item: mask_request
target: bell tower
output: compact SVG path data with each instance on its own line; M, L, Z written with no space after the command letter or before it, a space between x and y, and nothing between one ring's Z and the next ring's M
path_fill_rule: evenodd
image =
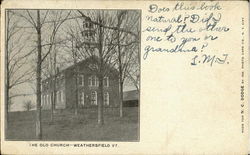
M88 17L86 17L83 21L83 28L81 34L82 32L82 36L84 40L84 42L90 45L93 45L95 42L95 30L94 25L90 18Z

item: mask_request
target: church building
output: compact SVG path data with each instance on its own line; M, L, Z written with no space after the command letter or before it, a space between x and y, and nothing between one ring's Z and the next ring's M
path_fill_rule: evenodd
M55 109L73 108L77 102L79 108L89 107L98 105L98 96L100 92L99 89L99 80L97 76L97 72L94 68L98 57L91 56L63 70L56 74L56 98ZM103 80L103 98L104 106L109 107L114 107L118 106L119 102L119 75L117 70L113 68L106 64L106 72L105 76ZM86 44L88 44L89 50L93 52L96 48L95 37L96 39L96 25L94 25L89 17L86 17L83 21L83 25L81 34L83 42ZM50 109L51 107L52 96L54 95L53 86L53 82L54 78L48 78L42 81L42 109ZM77 46L81 46L81 43L76 45L76 48L80 48ZM77 75L77 81L75 79ZM75 73L77 69L77 74Z

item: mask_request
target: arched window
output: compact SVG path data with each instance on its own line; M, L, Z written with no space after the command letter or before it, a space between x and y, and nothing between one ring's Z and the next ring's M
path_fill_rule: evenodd
M44 101L43 108L45 108L47 101L47 95L46 94L42 97L44 97Z
M49 103L48 108L52 107L51 106L51 103L52 95L51 93L49 96Z
M84 86L84 75L82 74L80 75L79 76L78 81L80 86Z
M92 76L92 86L96 86L96 76Z
M48 93L47 98L47 104L45 105L46 109L50 104L50 97Z
M104 94L104 105L107 105L108 107L109 103L109 94L110 93L106 92Z
M79 97L79 102L83 107L84 105L84 92L80 92Z
M92 91L91 96L91 105L97 105L97 92L96 91Z
M64 102L64 90L62 90L61 93L61 102Z
M99 80L97 76L95 76L96 86L99 86Z
M88 85L91 86L92 86L92 79L91 75L88 79Z
M57 91L57 103L60 103L61 101L61 92L59 91Z
M41 101L42 105L41 103L42 109L44 105L44 95L41 95Z
M103 85L106 87L109 87L109 77L104 77L103 81Z
M46 96L48 95L45 95L43 96L44 98L43 108L45 108L45 107L47 100Z

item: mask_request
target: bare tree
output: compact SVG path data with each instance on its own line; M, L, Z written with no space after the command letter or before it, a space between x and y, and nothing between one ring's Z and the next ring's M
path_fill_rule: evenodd
M135 69L129 72L127 72L128 77L129 81L129 82L133 84L137 90L138 92L140 88L140 76L139 71L140 73L139 68L140 67L136 67ZM134 66L137 66L137 64L134 64Z
M90 12L86 12L78 10L79 14L82 15L83 19L84 20L92 24L95 30L96 31L90 34L96 34L89 37L90 38L81 37L79 37L83 39L79 39L77 44L79 56L83 58L90 57L88 58L93 58L93 62L94 66L93 65L92 70L96 73L98 80L99 78L98 97L98 124L103 126L104 122L103 111L104 107L103 102L103 80L104 78L107 74L108 70L110 70L111 66L114 66L115 62L113 58L113 57L115 53L115 49L116 45L112 43L114 41L115 35L114 29L115 19L114 15L115 11L94 10Z
M44 68L46 70L42 72L48 72L48 76L45 78L50 78L52 82L52 85L50 85L51 94L50 97L51 95L50 101L51 99L51 122L53 122L54 118L54 111L55 109L57 89L56 88L58 70L57 63L57 45L62 45L60 44L64 43L64 40L59 39L56 34L57 34L61 25L68 19L71 12L71 11L65 12L68 14L64 14L62 13L66 11L60 10L54 10L50 11L50 20L44 23L50 24L51 34L48 43L45 44L48 45L48 49L49 57L48 62L49 60L49 66Z
M24 101L23 104L23 108L27 111L29 111L34 108L34 106L30 100L26 100L28 101Z
M80 36L77 34L80 33L74 25L73 26L71 22L69 22L69 24L66 28L65 32L66 36L65 37L67 41L67 43L61 46L65 47L64 48L63 50L71 56L63 61L73 64L75 66L74 71L73 78L75 82L75 89L73 90L75 93L75 104L73 105L74 107L74 113L77 117L78 113L78 76L79 72L77 64L78 57L77 56L77 52L76 43L78 39L79 41ZM77 20L76 18L75 20Z
M132 48L135 44L138 48L138 42L139 34L135 31L131 31L128 24L132 24L132 28L139 31L138 27L134 26L139 23L129 20L131 15L130 14L124 18L118 14L122 13L126 14L126 12L114 11L95 10L89 11L78 10L78 12L82 17L82 19L77 18L75 21L78 26L75 30L68 31L76 43L75 57L79 60L89 58L93 58L94 67L91 69L96 73L99 80L98 101L98 124L104 124L103 111L103 80L106 75L107 76L109 69L119 65L121 73L120 80L123 86L124 79L127 72L132 66L130 62L132 59L132 49L130 53L125 50ZM96 35L91 35L87 34L88 38L86 38L82 32L84 32L82 22L87 21L93 25L94 32L89 33ZM139 14L134 14L133 20L139 20ZM120 95L123 89L121 86ZM121 62L118 65L118 60ZM119 19L117 19L117 14ZM129 22L131 23L124 23ZM130 40L130 42L127 41ZM126 54L126 56L123 55Z
M28 22L31 27L35 30L36 40L36 47L37 51L36 56L36 99L37 104L36 107L37 112L36 121L36 136L39 140L40 139L42 138L41 123L41 87L42 67L42 63L50 53L54 44L55 44L55 38L58 30L63 22L66 21L70 14L70 12L64 17L58 20L56 26L52 27L52 31L50 35L47 31L43 33L42 28L45 28L45 24L55 23L55 21L51 20L53 21L46 20L48 16L49 12L48 10L42 10L44 11L38 10L26 10L23 12L15 12L16 15L23 18L27 22ZM42 34L46 34L43 36L47 36L49 37L48 42L50 43L44 44L42 43L44 42L42 39ZM45 52L44 54L42 51L43 47ZM43 16L41 18L41 11ZM47 29L50 29L50 25L49 28Z
M134 12L129 14L125 11L108 11L100 10L98 11L94 10L90 12L86 12L78 10L78 11L82 16L84 20L87 20L95 26L95 32L96 34L94 42L89 43L88 40L79 40L78 48L82 49L79 55L85 58L87 54L87 56L97 56L98 60L96 63L96 72L98 76L99 82L99 92L98 101L100 101L98 104L98 123L103 125L103 79L106 75L109 68L108 66L115 67L113 66L117 65L119 69L120 89L120 115L122 118L122 112L123 84L126 77L128 71L132 66L130 62L132 60L132 56L133 50L125 51L135 45L138 47L139 37L139 16L138 12ZM91 46L97 48L94 50ZM118 56L116 58L116 52ZM133 17L131 21L131 16Z
M22 27L20 27L21 23L20 19L17 18L13 13L8 10L6 12L6 38L5 42L6 54L6 86L6 103L5 108L6 116L6 129L8 126L8 112L12 103L14 103L10 100L16 97L22 96L33 95L31 94L25 93L15 92L13 88L15 88L24 83L32 80L33 73L34 73L31 68L27 65L27 61L30 55L33 53L34 49L29 51L25 52L26 44L22 42L23 40L30 39L31 35L25 35L25 29Z
M137 60L139 60L137 53L139 53L139 37L136 37L130 33L127 33L127 31L132 31L134 35L135 34L139 35L139 28L140 16L138 11L118 11L117 14L117 63L117 67L119 72L120 96L120 117L123 117L123 87L125 79L130 76L134 77L130 75L130 72L132 72L132 70L136 70L137 66L133 64L138 64ZM121 29L126 31L121 31Z

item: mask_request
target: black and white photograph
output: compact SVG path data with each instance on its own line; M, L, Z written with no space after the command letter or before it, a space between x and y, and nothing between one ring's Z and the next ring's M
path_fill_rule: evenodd
M5 85L5 140L10 141L32 141L36 140L43 141L113 141L136 142L140 141L140 80L141 10L91 9L73 10L65 9L61 10L51 9L5 9L5 75L4 79Z

